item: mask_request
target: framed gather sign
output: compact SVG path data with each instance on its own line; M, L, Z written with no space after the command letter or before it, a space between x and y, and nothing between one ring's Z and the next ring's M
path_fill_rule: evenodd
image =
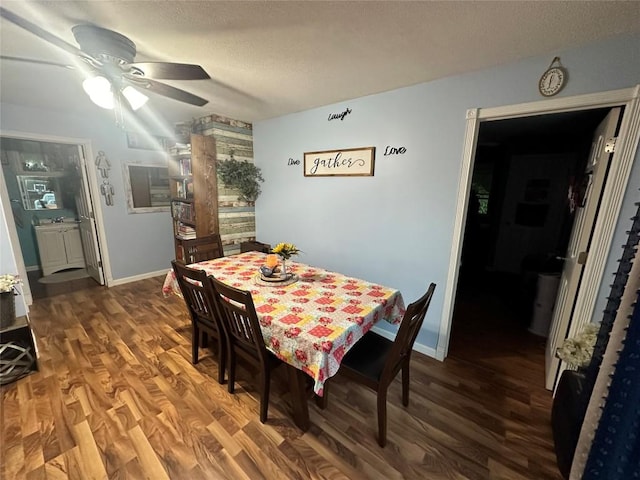
M304 153L304 176L312 177L317 176L374 176L375 151L375 147L361 147L357 148L325 151L307 152Z

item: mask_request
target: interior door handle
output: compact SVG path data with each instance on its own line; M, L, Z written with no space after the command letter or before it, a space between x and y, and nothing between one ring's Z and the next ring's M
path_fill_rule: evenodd
M577 258L576 262L581 265L585 265L588 256L588 252L580 252L577 257ZM570 258L568 257L556 256L555 258L558 260L570 260Z
M588 254L588 252L580 252L578 255L577 259L577 263L581 265L584 265L586 262Z

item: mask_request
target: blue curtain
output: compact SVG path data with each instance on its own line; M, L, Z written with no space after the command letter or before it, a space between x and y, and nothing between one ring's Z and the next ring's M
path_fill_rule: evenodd
M583 475L583 480L621 480L640 479L640 299L637 298L625 339L612 377L609 391L595 435Z
M622 246L622 255L619 261L618 268L615 274L599 331L591 362L586 369L584 386L579 401L579 416L583 417L587 409L592 393L608 343L610 334L621 303L621 298L627 284L632 265L640 239L640 203L638 203L638 213L633 217L626 244Z

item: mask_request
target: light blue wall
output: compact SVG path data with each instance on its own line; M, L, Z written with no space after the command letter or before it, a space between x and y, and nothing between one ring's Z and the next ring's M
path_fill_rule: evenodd
M91 141L92 157L87 161L94 161L99 151L105 152L111 164L109 179L115 190L114 206L106 206L104 197L100 195L95 203L99 203L103 216L107 242L106 247L111 264L112 278L116 280L159 271L170 268L170 260L174 258L170 213L128 214L124 186L123 163L166 163L166 159L161 152L128 148L125 131L115 125L113 112L95 108L90 115L84 117L58 112L18 106L3 102L0 106L2 113L0 117L0 129L3 133L12 132L79 139L85 139ZM156 135L166 135L171 132L159 124L152 133ZM1 256L8 255L4 242L0 248ZM135 124L130 122L126 130L137 131Z
M542 100L537 89L537 81L554 56L558 55L569 72L569 82L559 96L563 97L630 87L640 83L640 37L622 37L575 50L551 52L547 55L494 68L404 88L264 121L254 122L254 152L256 164L262 169L265 180L256 207L256 230L258 240L274 244L281 241L293 242L305 252L299 260L401 289L407 303L416 299L432 280L439 286L417 343L427 349L436 348L452 241L467 109L517 104ZM304 151L327 150L364 146L376 146L375 176L304 178L302 166L287 166L288 159L301 160ZM625 199L620 224L616 230L613 246L622 245L634 201L640 200L640 161L636 160ZM382 156L387 145L407 148L405 155ZM607 266L607 275L614 272L620 252L615 247ZM353 111L343 120L327 121L329 114L342 112L348 107ZM608 290L608 283L601 288L597 312L601 313Z

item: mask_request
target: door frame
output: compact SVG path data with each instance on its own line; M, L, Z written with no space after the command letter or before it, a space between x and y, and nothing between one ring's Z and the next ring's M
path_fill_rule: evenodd
M579 325L572 321L567 335L574 335L581 325L591 321L593 314L616 224L622 207L622 203L640 139L640 84L632 88L497 107L468 109L466 113L466 124L451 251L444 296L444 306L440 323L436 353L436 359L444 360L448 353L459 274L462 246L480 122L509 119L547 114L620 106L625 107L616 146L609 173L604 189L599 215L597 216L588 261L585 266L581 285L577 294L573 317L582 319Z
M95 165L89 159L93 158L91 140L85 138L63 137L36 133L7 130L0 130L0 136L26 140L68 144L81 146L84 152L85 158L81 159L86 170L91 204L95 219L100 254L105 282L105 286L109 287L113 282L107 248L106 235L103 220L102 204L95 200L100 198L100 193ZM3 200L3 207L7 221L10 238L18 239L17 230L10 205L6 205ZM21 265L24 270L20 272L21 277L27 282L26 270L20 244L16 243L13 247L19 270ZM31 299L28 305L33 304Z
M32 295L29 283L26 274L26 268L24 264L24 259L22 254L12 209L11 201L9 196L3 169L0 167L0 203L3 207L3 211L8 230L9 239L19 276L22 281L22 295L28 311L28 307L33 303Z

